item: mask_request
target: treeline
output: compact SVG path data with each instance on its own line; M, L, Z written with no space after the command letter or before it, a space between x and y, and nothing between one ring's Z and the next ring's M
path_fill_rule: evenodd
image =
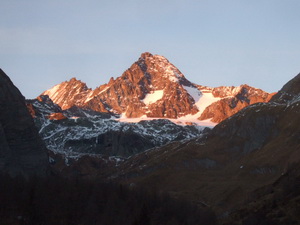
M6 176L0 175L0 224L11 225L36 225L95 225L97 224L106 225L173 225L216 224L216 219L214 214L209 209L202 209L185 201L175 200L164 194L151 193L139 188L129 188L122 185L109 183L103 183L99 181L76 180L72 180L55 177L51 177L46 179L36 178L25 180L21 177L13 178Z

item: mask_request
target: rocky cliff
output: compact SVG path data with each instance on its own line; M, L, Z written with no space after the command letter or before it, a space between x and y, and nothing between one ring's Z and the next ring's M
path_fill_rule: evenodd
M221 98L221 99L213 103L207 107L205 109L199 118L200 120L211 119L211 121L218 123L233 115L241 110L247 106L260 102L268 102L273 95L265 92L260 89L254 88L248 85L242 85L238 87L223 87L225 86L214 88L213 87L212 92L215 97Z
M21 175L27 176L36 175L46 175L48 166L48 158L45 146L39 136L34 123L26 107L24 98L18 89L14 85L7 75L0 69L0 106L1 110L0 117L0 172L7 173L12 176Z
M189 139L198 136L202 133L202 129L197 128L193 126L185 126L177 125L168 120L159 119L161 120L142 121L138 123L126 123L117 121L108 114L80 108L75 106L64 111L47 96L41 96L37 99L31 100L27 100L27 106L33 117L40 134L44 141L48 149L52 150L53 152L62 154L68 157L81 156L85 154L97 154L97 156L111 156L128 157L146 150L166 144L172 141Z
M111 78L108 84L102 85L94 90L88 88L86 84L74 78L70 80L57 85L41 94L47 95L64 110L75 106L100 112L122 115L122 117L133 118L141 117L172 118L191 117L202 120L210 119L214 122L219 122L232 115L244 107L257 102L267 102L270 98L270 94L258 89L245 85L237 87L222 87L212 88L194 84L185 78L185 76L172 64L165 57L148 53L143 53L135 63L119 77L115 79Z
M94 90L88 89L84 83L73 78L69 82L64 82L43 93L42 95L48 95L56 104L60 105L62 109L66 109L75 105L80 107L102 112L110 112L120 114L124 113L128 117L139 117L143 115L150 117L162 117L175 118L189 114L193 114L197 112L193 99L181 85L193 86L183 75L180 71L165 58L161 56L154 56L149 53L144 53L123 75L115 80L112 78L109 83L101 86Z

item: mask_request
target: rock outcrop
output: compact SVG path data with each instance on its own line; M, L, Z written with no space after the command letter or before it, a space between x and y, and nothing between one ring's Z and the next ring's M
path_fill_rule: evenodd
M199 120L211 119L212 122L218 123L233 115L241 110L247 106L260 102L268 102L273 95L263 91L259 89L254 88L247 85L242 85L237 88L235 87L222 87L214 88L212 92L215 97L220 97L222 99L213 103L207 107L205 109L199 118Z
M12 176L22 175L27 177L33 175L46 175L48 168L48 158L45 145L40 138L32 118L26 107L24 98L18 89L14 85L7 75L0 69L0 106L1 110L0 117L0 172L9 174Z
M55 86L51 89L44 92L42 95L48 95L54 103L58 104L63 110L66 109L70 108L73 106L83 106L85 102L82 102L91 91L86 85L86 84L75 78L73 78L68 81L62 83Z
M56 104L54 104L52 100L46 95L41 95L36 99L30 100L26 100L26 105L28 109L28 110L33 118L45 116L46 117L50 116L50 114L58 113L62 113L63 109L62 111L61 107Z

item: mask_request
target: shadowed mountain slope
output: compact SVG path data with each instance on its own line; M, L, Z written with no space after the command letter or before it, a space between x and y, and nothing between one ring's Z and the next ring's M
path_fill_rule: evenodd
M236 114L219 124L205 136L185 142L176 142L160 148L136 156L120 165L114 176L126 183L132 183L167 191L175 196L184 196L193 201L210 206L224 216L243 205L250 195L257 189L273 183L289 171L291 166L300 162L300 126L300 103L299 99L300 93L293 88L293 99L284 103L275 99L276 95L270 103L258 103L245 108ZM295 87L292 79L288 86ZM290 94L289 88L284 87L284 91Z
M24 98L20 92L14 85L6 74L0 69L0 107L1 111L0 116L0 172L7 173L12 176L21 175L27 176L34 175L46 175L48 166L48 158L45 146L39 136L33 120L26 107Z

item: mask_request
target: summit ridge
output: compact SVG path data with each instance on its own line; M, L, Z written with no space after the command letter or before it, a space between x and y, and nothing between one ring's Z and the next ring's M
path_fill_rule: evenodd
M48 95L50 99L64 110L74 106L99 112L122 116L123 120L127 118L158 118L177 119L182 118L193 121L204 120L208 120L217 123L232 115L241 109L251 104L269 101L272 95L259 89L254 88L247 85L243 85L236 87L230 87L226 86L213 88L195 84L190 81L182 74L180 70L171 63L164 56L154 55L146 51L121 76L115 79L111 78L108 84L104 84L93 90L88 88L86 84L75 78L61 83L42 93L41 95Z

